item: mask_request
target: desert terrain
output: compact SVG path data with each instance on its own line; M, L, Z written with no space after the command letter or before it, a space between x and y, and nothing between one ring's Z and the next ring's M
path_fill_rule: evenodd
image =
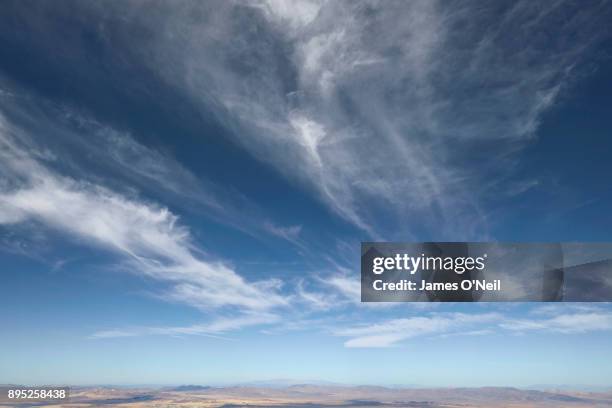
M281 388L244 386L228 387L187 386L158 388L75 387L71 389L70 400L62 403L40 402L0 403L0 407L120 407L125 408L148 407L232 408L245 407L255 408L272 407L295 408L368 407L389 408L412 407L440 408L460 407L464 408L475 407L570 407L574 408L589 407L612 407L612 392L583 392L555 390L541 391L499 387L471 388L390 388L370 386L340 386L295 385Z

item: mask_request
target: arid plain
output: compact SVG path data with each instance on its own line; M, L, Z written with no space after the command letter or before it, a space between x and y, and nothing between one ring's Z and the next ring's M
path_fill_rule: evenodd
M471 388L391 388L368 386L339 386L295 385L276 388L243 386L239 387L219 387L187 386L172 388L142 388L80 387L72 389L70 400L61 404L29 402L0 404L1 407L31 407L35 406L56 407L122 407L126 408L147 407L179 407L228 408L249 407L253 408L274 407L297 408L358 407L365 408L370 407L391 408L410 407L445 408L456 407L511 407L515 408L524 407L612 407L612 391L598 392L583 392L556 390L541 391L499 387Z

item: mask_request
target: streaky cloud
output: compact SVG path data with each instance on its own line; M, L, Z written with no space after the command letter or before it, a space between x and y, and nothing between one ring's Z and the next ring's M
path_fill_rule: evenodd
M229 331L239 330L246 327L265 325L277 322L279 318L273 314L267 313L257 313L255 314L247 314L223 318L219 317L209 323L203 324L196 324L188 326L143 327L126 328L105 330L99 331L92 334L89 338L96 339L102 339L132 337L151 336L202 336L227 340L223 335Z
M207 260L202 259L202 252L192 240L188 228L180 223L179 218L166 208L136 197L125 196L104 186L62 175L49 168L38 159L39 154L32 144L24 146L24 141L28 140L27 134L10 124L3 117L0 123L0 156L2 160L2 188L0 194L0 221L4 224L12 224L30 220L38 222L84 243L108 250L122 256L129 269L151 278L171 283L171 300L189 304L202 309L234 308L245 311L264 310L287 305L287 301L278 291L278 282L274 280L249 282L221 261Z
M554 106L579 75L581 63L589 58L592 47L609 35L601 28L609 11L604 2L590 2L588 8L566 1L543 4L524 1L484 6L477 2L368 2L265 1L249 3L202 3L183 1L161 13L135 15L125 23L143 27L160 26L149 39L131 45L144 55L143 61L206 111L212 110L233 133L235 139L251 153L315 192L333 211L374 238L416 236L423 233L446 237L486 237L488 233L488 203L509 180L513 186L529 186L513 175L519 159L517 153L535 137L543 114ZM98 12L111 15L133 9L132 2ZM187 19L197 11L201 19ZM255 30L241 30L247 25Z

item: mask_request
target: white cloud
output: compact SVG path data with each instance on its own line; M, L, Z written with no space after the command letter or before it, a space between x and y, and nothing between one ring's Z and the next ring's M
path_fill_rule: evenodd
M321 6L321 1L295 0L265 0L258 5L270 18L278 20L279 23L286 23L296 30L300 29L312 22L316 18Z
M299 240L302 229L302 225L284 226L277 225L269 221L263 222L263 229L269 233L273 235L300 246L304 245Z
M451 332L473 331L475 326L486 323L494 322L501 317L495 313L476 314L449 313L445 314L433 314L427 317L423 316L387 320L380 323L358 326L338 330L333 334L350 338L345 343L346 347L354 348L359 347L386 347L393 346L402 341L411 338L436 334L447 334Z
M508 333L517 334L533 333L580 334L601 331L612 331L612 313L608 308L585 305L559 304L559 308L554 308L550 305L538 306L531 310L532 317L517 318L507 313L492 312L488 313L431 313L427 315L385 320L378 323L356 325L334 330L333 335L349 338L344 344L350 348L389 347L395 346L406 340L426 336L452 337L457 336L482 336Z
M612 330L612 313L608 311L601 311L597 312L590 312L563 314L546 319L511 319L499 325L506 330L520 332L541 331L570 334L597 331L607 331Z
M296 294L298 300L314 310L326 310L338 305L337 304L337 299L333 296L327 293L322 291L312 290L308 290L305 286L304 280L300 280L297 284L297 289Z
M207 324L199 324L187 326L145 327L128 328L99 331L91 335L91 338L96 339L148 336L183 336L187 335L206 336L217 338L221 338L219 335L227 332L241 329L246 327L264 325L274 323L280 319L273 314L261 313L259 314L251 314L226 318L219 318Z
M361 284L358 276L351 277L346 274L336 274L322 279L322 282L330 286L338 292L344 297L352 302L356 303L360 302L361 298Z
M205 309L231 307L247 311L260 311L286 305L287 301L278 291L279 283L275 280L248 282L224 262L205 260L199 255L201 251L192 240L188 228L180 223L179 218L166 208L132 197L127 197L102 186L60 175L37 161L30 151L22 148L12 135L21 131L10 126L3 120L0 124L0 156L3 160L3 179L7 185L0 190L0 220L7 224L27 220L36 221L82 242L109 250L123 257L124 263L130 270L172 284L166 298Z
M298 225L279 226L270 220L272 216L247 197L230 186L216 183L204 176L195 174L177 160L163 144L158 146L145 146L130 132L105 125L73 108L53 105L50 101L40 100L3 78L0 82L7 83L17 91L11 99L0 94L0 110L8 118L25 128L19 135L13 135L13 139L20 141L14 146L28 152L21 173L22 181L28 179L35 166L33 160L50 168L60 168L71 174L78 174L82 181L100 182L100 173L106 185L119 187L131 193L145 191L162 197L167 202L181 209L222 223L255 238L265 240L271 235L284 239L302 248L304 244L297 240L302 227ZM2 214L8 223L17 216L6 209ZM6 127L7 120L3 119L5 132L13 132ZM15 171L19 163L12 162L12 166Z
M267 218L265 211L257 206L249 199L231 188L221 186L203 177L196 175L169 154L141 144L128 132L120 131L65 108L61 112L61 118L76 127L77 131L63 131L57 136L87 159L85 167L91 166L92 162L105 169L107 174L118 176L122 182L126 181L145 190L166 193L165 197L192 212L198 213L253 236L260 237L262 233L276 236L299 246L297 241L302 226L278 226L270 221L260 221ZM81 134L89 134L89 138L83 138ZM75 167L79 170L79 165L75 163ZM63 158L69 155L64 152Z
M599 18L596 11L581 10L558 19L559 5L521 1L506 7L481 7L471 3L420 1L381 4L373 2L298 2L270 1L245 4L227 3L215 8L195 3L169 9L156 35L140 46L147 62L171 83L217 115L234 133L234 137L255 156L277 167L281 173L304 183L338 214L375 237L392 231L406 237L412 229L424 229L440 236L481 236L486 233L486 218L480 203L487 195L501 191L497 185L511 178L507 171L515 165L514 154L535 135L543 112L552 107L589 47L602 36L593 22ZM195 8L205 8L206 23L184 17ZM381 223L382 218L399 220L394 226ZM528 186L519 180L514 186ZM247 25L258 30L242 30Z

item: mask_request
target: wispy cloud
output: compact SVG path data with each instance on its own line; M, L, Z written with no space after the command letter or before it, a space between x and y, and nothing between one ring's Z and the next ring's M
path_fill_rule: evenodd
M336 331L335 335L351 338L344 343L346 347L355 348L372 348L393 346L402 341L411 338L436 334L447 334L452 331L460 332L468 330L472 331L481 324L494 322L499 319L500 315L493 313L476 314L472 315L460 313L449 313L447 314L433 314L429 316L420 316L388 320L375 324L351 327Z
M264 325L277 322L279 319L277 315L266 313L258 313L239 316L235 316L228 318L219 318L207 324L199 324L187 326L145 327L124 328L98 331L91 335L91 339L99 339L150 336L205 336L217 338L221 338L224 333L241 329L247 327Z
M305 243L299 240L302 225L283 226L273 222L273 216L235 188L210 179L205 175L196 175L167 150L167 146L146 146L132 133L101 122L77 108L59 104L33 94L6 78L0 77L0 85L16 89L9 97L0 93L0 109L5 115L5 122L9 118L30 136L27 146L23 146L31 155L51 169L60 169L71 174L78 174L80 179L119 188L122 193L135 193L142 191L153 194L180 209L231 227L257 239L265 240L271 237L281 238L301 248L305 248ZM48 133L48 138L39 136Z
M246 311L265 310L286 305L287 301L278 291L279 283L275 280L247 281L224 262L212 260L204 260L200 254L204 252L193 242L188 228L180 223L179 218L166 208L138 198L125 196L100 185L62 175L49 168L37 158L35 145L23 145L29 138L23 131L3 119L0 123L0 155L3 165L2 189L0 193L0 222L7 224L32 220L82 242L108 250L122 256L131 271L172 284L167 297L172 300L182 302L204 309L231 307Z
M318 290L318 288L310 290L307 287L303 279L298 282L296 294L298 300L314 310L326 310L338 305L337 304L337 298L331 294Z
M302 225L284 226L277 225L269 221L265 221L263 224L263 229L269 233L275 236L283 239L294 244L295 245L302 248L304 247L304 243L300 240L300 236L302 229Z
M361 286L360 281L355 274L351 277L346 271L344 273L340 273L326 277L322 282L328 285L341 295L346 299L352 302L357 303L361 301Z
M351 326L333 331L335 335L349 338L345 343L345 347L358 348L385 347L396 346L407 340L419 337L437 336L442 337L465 336L484 336L500 334L546 333L577 334L601 331L612 331L612 312L606 307L593 306L586 310L579 305L566 305L555 310L547 306L533 308L529 317L517 318L510 313L501 311L485 313L432 313L404 318L388 319L375 324L366 324ZM544 307L544 316L540 313Z
M264 1L246 4L226 3L214 8L207 4L185 2L166 11L162 29L139 46L151 56L146 62L208 110L212 109L234 133L235 138L257 157L274 165L284 174L308 186L337 213L374 237L391 236L400 229L403 237L425 231L448 237L486 236L486 216L481 202L499 190L497 184L511 180L517 151L535 135L543 113L553 106L590 48L605 35L600 29L605 14L595 5L587 10L567 2L536 4L525 0L498 6L467 2L458 3L419 1L381 4L373 2ZM207 22L186 19L200 8ZM153 24L157 17L147 16L137 23ZM528 182L518 180L513 186L529 187ZM383 221L390 218L401 220L391 226ZM258 30L240 30L247 24Z
M612 330L612 312L602 310L601 311L583 312L578 312L559 315L544 319L511 319L500 324L501 328L512 331L519 332L540 331L570 334L577 333L583 333L595 331L608 331Z

